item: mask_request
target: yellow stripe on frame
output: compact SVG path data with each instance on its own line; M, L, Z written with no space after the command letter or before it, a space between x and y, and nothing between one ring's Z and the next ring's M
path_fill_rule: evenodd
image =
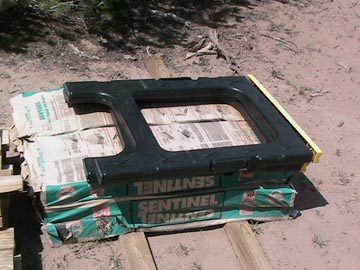
M290 115L280 104L270 93L253 75L249 74L248 73L248 77L259 89L269 100L287 120L303 138L312 149L313 153L313 160L311 160L315 163L319 163L320 161L320 157L322 156L323 152L316 144L297 123Z

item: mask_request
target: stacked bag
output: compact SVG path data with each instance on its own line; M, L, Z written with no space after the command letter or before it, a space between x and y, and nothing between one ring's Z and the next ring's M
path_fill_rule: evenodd
M214 225L231 221L252 219L261 221L288 218L291 213L296 193L290 182L294 172L286 170L270 171L240 172L236 174L216 176L198 176L184 177L175 175L168 179L131 179L126 183L121 182L109 185L101 185L88 182L82 160L87 157L111 156L120 153L124 148L121 137L118 133L110 113L90 105L71 109L65 101L62 88L54 90L41 92L27 92L11 99L17 140L21 141L18 149L23 152L25 162L22 167L24 176L31 193L38 193L44 210L43 222L51 241L55 245L66 243L101 239L116 236L136 230L174 230ZM204 105L194 106L148 110L143 110L144 117L149 124L161 147L169 151L191 150L209 147L238 145L254 143L260 143L239 112L227 105ZM230 139L222 140L227 136L216 134L222 141L211 141L211 137L207 132L215 131L208 125L216 125L231 130ZM206 144L198 142L192 134L195 128L207 139ZM169 143L173 138L177 138L183 134L181 144ZM197 119L190 119L184 116L189 114ZM237 127L243 128L244 132L239 134Z

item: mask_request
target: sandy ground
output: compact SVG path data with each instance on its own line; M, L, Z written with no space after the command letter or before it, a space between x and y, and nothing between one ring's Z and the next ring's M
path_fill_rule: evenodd
M305 173L328 204L323 207L316 207L316 203L304 208L301 217L291 221L271 222L258 225L258 238L274 269L360 269L360 196L359 192L360 114L359 100L360 78L360 2L356 0L330 1L309 1L286 4L274 2L239 9L244 20L238 21L230 16L226 24L217 28L221 36L221 44L236 57L244 75L251 72L267 87L326 153L319 165L313 165ZM56 61L48 57L35 57L5 52L0 52L0 84L1 104L0 127L11 125L10 110L8 99L22 91L48 89L62 85L66 81L89 80L102 80L149 77L142 60L146 55L145 48L140 48L135 54L136 60L125 60L121 51L106 58L107 52L93 41L81 40L76 45L87 53L104 56L98 61L85 59L74 56L72 61ZM149 238L153 253L160 270L175 269L209 270L222 269L240 269L229 243L220 229L211 231L155 236ZM127 269L127 262L117 241L69 245L58 248L51 248L44 234L40 238L30 237L30 228L38 228L32 222L26 230L22 230L16 239L36 243L36 249L23 248L18 251L25 253L24 269ZM171 48L155 48L156 53L163 54L174 73L180 76L221 76L233 74L224 59L213 56L206 56L184 60L187 49L177 45ZM193 24L192 37L208 32L208 27ZM30 221L24 217L16 220L26 223Z

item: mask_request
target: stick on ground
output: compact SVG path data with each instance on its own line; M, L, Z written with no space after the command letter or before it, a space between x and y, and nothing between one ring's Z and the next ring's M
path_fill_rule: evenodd
M282 43L284 47L285 47L290 50L296 53L297 55L299 52L297 46L294 42L288 41L286 41L278 37L274 36L270 34L262 34L262 36L275 40ZM288 45L287 43L291 43L296 49L293 48Z
M219 42L218 38L218 34L216 30L210 30L208 34L209 40L213 43L214 47L218 50L219 55L223 56L228 63L229 64L229 68L239 75L241 74L241 72L240 68L237 63L234 56L229 53Z

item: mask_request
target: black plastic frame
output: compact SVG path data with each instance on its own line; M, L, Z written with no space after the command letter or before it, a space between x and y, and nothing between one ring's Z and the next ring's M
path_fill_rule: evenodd
M87 158L84 161L89 181L97 181L102 184L113 182L125 182L143 179L165 178L179 176L217 175L227 173L236 173L240 170L253 170L264 169L273 170L280 169L297 170L312 160L313 154L302 138L266 97L245 77L224 77L220 78L202 78L195 80L188 78L165 79L159 80L128 80L105 82L74 82L64 83L66 101L71 106L82 103L99 103L110 107L119 132L122 136L125 147L122 153L111 157ZM141 113L142 108L188 105L195 104L210 104L213 103L226 103L245 113L251 118L250 122L264 135L265 141L261 144L172 152L166 151L160 147L149 126Z

